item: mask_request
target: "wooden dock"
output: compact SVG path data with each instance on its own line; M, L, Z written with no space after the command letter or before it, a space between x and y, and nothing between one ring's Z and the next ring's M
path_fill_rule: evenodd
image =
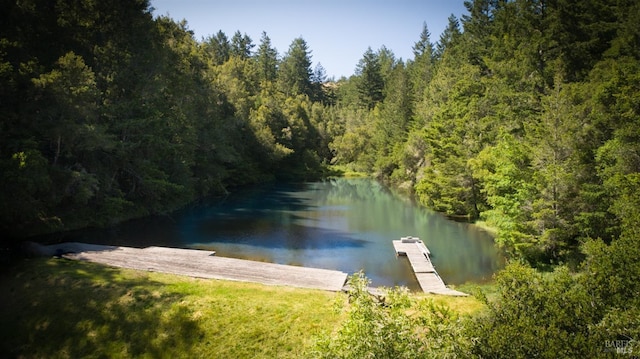
M130 247L94 245L79 243L64 243L46 247L49 253L57 254L69 259L82 260L118 267L175 274L201 278L253 282L271 285L277 285L333 291L341 291L347 279L347 274L339 271L260 262L215 256L215 252L198 250L161 247L134 248Z
M468 294L448 288L436 271L430 259L430 251L422 241L415 237L403 237L399 240L393 240L393 245L397 255L405 256L408 258L417 280L424 292L436 294L456 296L466 296Z

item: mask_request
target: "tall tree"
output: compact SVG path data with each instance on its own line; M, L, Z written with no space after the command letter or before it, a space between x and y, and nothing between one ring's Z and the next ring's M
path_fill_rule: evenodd
M399 167L398 154L402 149L402 145L406 139L409 121L412 115L411 96L411 89L408 72L403 62L399 62L394 68L389 77L386 83L385 98L381 105L381 109L379 113L375 118L374 131L372 140L375 147L376 155L375 169L377 173L387 177L391 176L395 170Z
M327 76L325 68L323 67L321 63L317 63L313 71L312 78L312 82L322 84L326 82L327 80Z
M412 90L416 101L420 99L424 96L424 92L433 75L433 70L435 53L433 45L430 39L430 35L426 23L423 23L423 27L419 41L414 44L413 49L414 58L410 68L412 73L411 77L413 89Z
M98 94L96 86L94 73L86 65L83 59L72 52L58 59L57 68L33 80L36 87L42 89L44 97L51 101L46 107L49 111L43 113L42 124L49 124L49 126L42 126L43 134L50 138L50 146L52 150L52 165L58 165L61 155L71 159L79 152L74 148L88 139L90 132L83 134L86 126L95 126L97 117L97 106Z
M451 14L448 19L448 23L446 28L441 34L437 43L435 47L434 56L435 58L440 59L443 57L445 50L453 46L459 40L461 36L460 25L458 20L455 15Z
M317 63L313 71L311 78L313 90L311 100L324 103L329 100L328 96L325 96L325 83L327 80L327 76L325 68L323 67L321 63Z
M469 59L473 65L479 66L485 72L484 59L490 46L491 36L493 29L493 20L495 11L501 0L472 0L463 2L469 14L462 17L464 32L466 35Z
M558 78L555 87L542 101L542 111L537 121L532 121L526 124L532 156L532 166L536 173L533 180L537 188L537 198L532 204L533 227L539 239L541 249L548 258L560 260L570 251L575 250L577 246L575 228L571 224L576 215L579 182L579 178L584 178L585 174L577 154L580 142L575 138L584 136L580 117L576 116L573 89L570 85L563 85Z
M357 85L358 89L359 99L361 106L368 109L372 109L375 105L383 100L383 96L384 82L382 74L382 68L379 56L369 47L356 67L356 74L358 77Z
M414 122L415 130L423 139L426 145L426 151L423 162L423 167L419 172L420 179L415 187L419 200L431 207L451 215L477 217L480 210L479 189L467 161L477 154L483 146L484 138L482 118L483 110L479 97L485 91L479 68L464 62L464 57L449 52L439 65L434 77L430 83L422 102L418 105Z
M400 61L395 56L392 50L388 48L383 44L377 52L376 51L376 56L380 65L380 71L384 85L389 78L392 72L395 67ZM385 95L383 90L383 97Z
M433 45L430 38L431 36L426 23L424 21L419 41L414 44L412 48L414 56L414 58L427 57L431 62L434 51Z
M548 23L548 34L549 48L546 55L559 61L566 78L570 81L579 81L584 79L590 70L602 57L605 51L609 48L618 28L623 23L616 20L616 11L633 8L611 0L601 1L595 0L576 2L568 0L559 0L553 3L547 11Z
M231 51L231 45L225 33L220 29L216 34L208 38L205 44L211 53L212 58L215 65L220 65L228 61Z
M281 91L288 97L302 94L313 97L313 87L311 81L312 72L311 67L311 53L306 42L303 38L295 38L291 44L287 52L282 59L278 75L279 86Z
M256 55L256 60L258 64L258 68L260 81L269 82L275 81L277 76L278 58L278 54L276 49L272 47L271 40L267 35L267 33L263 31Z
M230 55L235 56L241 59L249 59L252 55L252 50L255 45L250 37L246 33L243 35L238 29L234 34L231 40L230 49Z

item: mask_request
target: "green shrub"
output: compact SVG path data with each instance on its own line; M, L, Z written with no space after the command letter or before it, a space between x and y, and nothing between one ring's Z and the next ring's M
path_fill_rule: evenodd
M340 304L338 308L346 308L347 317L338 331L332 335L319 338L312 356L320 358L386 358L451 357L464 352L469 343L461 335L463 327L457 314L445 306L435 304L432 299L411 296L406 288L387 289L382 297L370 294L367 287L370 282L361 271L351 276L348 282L350 289L348 305Z

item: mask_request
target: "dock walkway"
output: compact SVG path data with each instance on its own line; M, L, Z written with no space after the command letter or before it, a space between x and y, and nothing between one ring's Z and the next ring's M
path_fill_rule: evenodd
M160 247L135 248L129 247L95 245L80 243L65 243L46 247L50 253L55 253L69 259L89 261L117 267L159 272L203 278L251 282L273 285L277 285L333 291L341 291L347 279L347 274L339 271L260 262L215 256L215 252L209 251Z
M430 259L430 251L422 241L415 237L404 237L399 240L393 240L393 245L397 255L402 255L408 258L417 280L424 292L436 294L456 296L466 296L468 294L448 288L436 271Z

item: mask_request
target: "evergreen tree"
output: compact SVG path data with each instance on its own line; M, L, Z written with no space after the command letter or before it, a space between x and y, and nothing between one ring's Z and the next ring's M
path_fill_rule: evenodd
M383 97L385 96L384 89L384 85L391 75L392 72L395 67L401 60L396 59L395 54L389 49L384 45L376 52L376 56L380 65L380 73L382 77L383 85Z
M468 49L468 57L471 64L478 66L485 72L484 60L490 47L491 37L493 26L494 12L501 2L501 0L472 0L463 2L470 15L463 15L462 20L466 40Z
M314 101L324 103L329 99L325 96L325 89L324 87L327 80L326 70L321 63L317 63L313 71L311 78L312 85L313 89L311 99Z
M213 36L209 37L206 43L207 48L211 53L212 58L215 65L220 65L224 63L229 60L230 55L231 51L231 45L225 33L220 30Z
M430 61L431 61L434 53L434 49L430 39L431 34L428 29L426 22L423 25L423 26L419 41L414 44L412 48L413 50L414 58L426 57Z
M41 129L45 138L49 137L52 158L51 162L55 166L60 165L61 156L73 162L72 158L82 149L75 146L85 147L91 143L82 144L91 138L91 132L84 133L85 125L96 126L98 94L95 81L95 75L86 65L83 59L74 53L70 52L58 60L56 68L34 80L35 87L42 90L41 95L44 101L52 101L46 105L47 112L42 112Z
M411 93L414 94L414 101L416 102L421 100L433 74L433 70L435 57L435 51L430 39L430 35L426 23L424 23L422 32L421 32L419 41L414 44L413 48L414 58L409 67L411 70L412 89Z
M440 59L443 57L445 50L453 46L459 40L461 36L460 25L458 20L455 15L451 14L448 19L448 23L446 28L441 34L439 40L436 45L434 52L434 56L436 59Z
M215 69L216 73L213 81L215 85L221 88L224 92L227 99L235 108L235 112L238 117L245 120L249 118L249 114L254 107L255 96L259 93L260 89L258 77L259 73L258 65L250 59L243 59L239 57L232 56L229 61Z
M244 36L239 30L234 33L234 35L231 40L230 49L230 55L237 57L241 59L249 59L252 55L252 50L255 45L252 43L252 39L245 33Z
M537 187L537 198L532 204L533 225L536 234L539 238L541 250L545 252L545 257L560 260L570 251L575 251L576 245L576 234L571 223L576 214L579 183L579 176L583 175L583 171L576 153L578 148L575 137L581 135L580 119L574 114L575 110L570 85L563 89L560 80L556 80L557 86L543 100L543 111L537 122L528 123L527 135L531 138L532 160L532 166L536 171L533 181Z
M263 30L259 46L256 55L256 60L258 64L259 74L260 81L269 82L275 81L277 76L278 58L278 54L276 49L272 47L270 38L267 35Z
M317 63L313 71L312 78L312 82L318 84L322 84L326 82L327 80L327 76L325 68L323 67L321 63Z
M382 73L382 67L379 56L374 53L370 47L369 47L358 64L356 70L356 74L359 78L357 83L360 105L365 108L372 109L375 105L383 100L383 95L384 83Z
M410 170L416 172L420 180L416 182L415 190L420 201L429 206L453 216L466 216L474 218L479 215L480 207L479 189L467 161L477 154L483 146L487 134L483 132L483 122L484 109L479 99L485 91L479 68L465 62L464 56L450 50L440 62L422 100L417 106L414 122L416 136L420 136L425 145L424 159L416 162L422 164L423 168Z
M402 150L402 145L406 139L410 119L412 115L411 96L411 89L409 81L409 76L403 63L399 62L392 71L386 84L386 96L381 106L381 110L374 124L374 131L372 140L376 151L376 157L375 168L376 172L386 177L391 176L394 171L399 167L398 152Z
M311 81L312 74L311 65L311 56L310 51L306 42L303 38L295 38L291 44L288 51L284 56L281 62L278 74L278 78L280 90L288 97L292 97L301 94L313 97L313 87Z
M599 61L606 50L610 47L618 26L620 26L615 15L617 10L633 8L622 4L618 7L616 1L608 0L604 1L594 0L575 2L567 0L559 0L549 5L546 15L548 19L548 35L549 47L546 55L558 61L568 81L579 81L585 78L591 68Z

